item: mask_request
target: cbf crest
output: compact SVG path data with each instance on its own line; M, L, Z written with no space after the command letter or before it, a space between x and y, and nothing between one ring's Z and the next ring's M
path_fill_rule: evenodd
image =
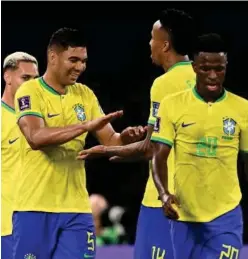
M77 117L79 121L84 121L86 118L85 109L84 111L84 106L80 104L77 104L73 106L74 110L76 113Z
M224 118L223 121L223 130L226 135L231 136L229 135L234 135L236 126L236 123L237 125L236 121L231 118Z

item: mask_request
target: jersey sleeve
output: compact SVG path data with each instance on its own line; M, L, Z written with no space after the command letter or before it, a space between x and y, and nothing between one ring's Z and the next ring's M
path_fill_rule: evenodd
M92 105L91 108L91 120L92 120L96 119L105 115L97 98L93 92L92 90L91 92Z
M148 122L149 125L155 125L157 113L160 105L161 97L160 95L159 97L159 93L157 80L155 80L151 88L150 95L150 112Z
M248 113L247 111L246 116L247 116L243 121L242 126L241 124L240 140L240 150L244 152L248 153Z
M36 91L36 88L28 82L22 85L17 91L15 97L15 108L17 119L18 121L21 117L25 116L30 115L39 117L44 118L44 117L41 110L40 99Z
M171 112L167 103L167 98L164 98L162 102L159 109L154 127L154 130L151 139L151 141L166 144L172 147L174 142L175 136L175 132L171 114L170 115Z

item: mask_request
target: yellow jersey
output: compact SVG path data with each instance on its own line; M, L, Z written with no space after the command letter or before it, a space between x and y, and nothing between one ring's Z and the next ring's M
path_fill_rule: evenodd
M248 151L248 101L238 96L227 91L224 92L223 96L213 103L206 103L198 94L195 88L178 93L163 100L160 106L157 120L156 129L153 133L151 140L157 142L164 143L174 147L175 153L174 193L181 203L181 207L178 210L181 221L202 222L208 222L225 213L235 208L239 203L241 199L241 194L237 172L237 157L239 150Z
M20 132L16 120L15 110L2 101L1 100L2 124L2 137L1 141L2 177L2 182L1 189L2 187L1 200L1 207L2 211L1 218L1 235L4 236L12 234L12 217L13 209L14 193L14 189L16 185L16 174L19 167L19 138Z
M87 213L91 212L86 185L86 180L84 162L76 160L77 153L84 148L87 133L85 133L64 144L55 146L49 146L40 150L32 150L28 143L22 134L20 138L20 157L22 166L19 171L17 185L17 195L15 203L15 211L39 211L50 212ZM17 91L15 98L15 107L18 121L21 117L31 115L41 117L45 122L46 127L62 127L88 121L103 116L103 113L96 97L93 92L86 86L79 83L68 86L66 94L62 95L46 84L42 77L24 83Z
M152 86L150 100L151 98L150 114L148 124L154 125L156 120L157 113L160 103L164 97L168 96L171 94L188 89L194 87L196 77L192 67L191 62L179 62L173 66L164 74L156 79L155 80ZM151 164L150 162L149 176L142 204L148 207L161 207L161 203L158 199L158 193L153 181L151 168ZM174 161L174 156L173 151L171 151L167 164L171 176L169 178L169 188L172 193L173 191L173 183Z

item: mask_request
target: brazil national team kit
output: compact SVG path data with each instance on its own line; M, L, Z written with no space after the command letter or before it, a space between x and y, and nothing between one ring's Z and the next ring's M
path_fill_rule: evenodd
M170 232L171 227L170 222L164 215L160 200L158 200L158 193L152 178L151 169L150 169L148 182L147 183L146 188L139 215L136 233L136 238L134 252L134 259L155 259L159 258L164 259L173 259L173 250ZM151 103L150 114L148 124L155 125L157 113L161 102L163 98L171 94L191 88L195 85L195 75L191 63L186 61L177 63L164 74L155 80L151 89ZM172 177L169 177L169 189L173 192L173 182L172 180L174 170L174 151L171 151L167 164L168 166L169 173Z
M2 173L1 186L2 190L1 203L2 201L1 207L2 211L1 216L1 258L6 259L12 259L12 223L13 203L14 197L15 183L18 171L19 166L19 128L16 122L16 117L15 110L7 104L1 100L2 124L1 152L2 166L1 164Z
M180 202L181 207L177 209L180 217L178 221L171 221L171 233L175 259L193 259L238 258L239 251L242 246L242 234L243 228L242 215L240 207L241 194L237 172L237 157L239 150L248 152L248 130L247 125L248 101L225 90L224 94L213 103L207 103L198 95L196 87L170 96L164 99L160 105L156 123L152 137L152 141L165 144L170 146L174 146L175 158L174 185L174 193Z
M58 146L51 146L38 150L32 150L23 135L20 136L21 169L19 169L16 189L17 193L14 209L13 222L14 259L23 259L28 254L42 259L49 258L57 259L70 258L95 258L95 233L86 185L84 162L76 160L77 153L84 148L87 132L66 143ZM15 98L15 107L18 119L30 115L36 116L44 119L46 127L62 127L95 119L103 116L101 108L93 92L87 86L77 83L67 87L67 94L61 95L48 85L42 77L25 83L17 90Z

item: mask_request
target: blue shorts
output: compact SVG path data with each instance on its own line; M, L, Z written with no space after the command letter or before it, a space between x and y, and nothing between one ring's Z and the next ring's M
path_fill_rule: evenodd
M12 237L13 239L12 235L9 235L5 236L1 236L1 258L4 259L11 259L13 258L12 254L13 250L12 251L13 247L13 242Z
M239 206L231 211L207 223L196 223L188 222L172 221L172 238L175 254L175 259L197 259L201 258L208 259L223 259L225 258L238 259L239 250L243 247L242 246L243 224L241 208Z
M170 232L171 226L171 222L164 214L162 208L155 208L147 207L142 205L140 211L137 225L135 246L134 247L134 259L154 259L158 258L165 259L173 259L173 252Z
M35 212L14 212L13 217L13 259L33 258L40 259L95 259L95 232L93 222L92 214L76 213L57 213Z

